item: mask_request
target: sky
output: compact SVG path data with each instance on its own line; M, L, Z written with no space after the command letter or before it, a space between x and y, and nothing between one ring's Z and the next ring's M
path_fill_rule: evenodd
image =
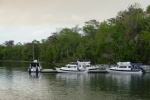
M139 3L144 10L145 10L148 5L150 5L150 0L0 0L0 44L3 44L5 41L14 40L15 43L21 42L22 44L24 43L31 42L34 40L42 41L40 40L44 39L48 39L47 38L52 35L50 34L57 31L61 28L71 28L76 26L77 24L80 28L81 27L83 26L85 22L90 20L95 19L100 22L104 22L103 21L111 18L116 17L117 13L126 9L131 5L135 3Z

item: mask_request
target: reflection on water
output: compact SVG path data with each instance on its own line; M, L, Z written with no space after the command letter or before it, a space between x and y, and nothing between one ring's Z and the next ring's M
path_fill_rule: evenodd
M104 73L80 74L58 73L40 73L37 77L35 73L33 73L30 75L28 74L27 69L28 68L26 64L14 64L16 65L8 64L2 65L0 65L0 100L17 100L69 100L120 100L149 100L150 96L150 74L148 73L144 75L140 75L120 74L112 74L108 73L108 74Z
M132 97L132 100L136 100L142 98L142 100L144 99L143 96L145 97L145 100L149 98L149 92L145 94L146 93L142 93L148 88L143 88L142 82L143 78L148 76L138 75L140 74L135 75L125 74L67 74L61 73L56 75L56 79L59 81L64 82L65 86L61 87L63 88L67 88L64 90L66 90L68 95L74 97L82 94L82 97L77 97L78 99L87 100L93 99L94 96L95 100L96 100L99 98L101 98L103 100L124 100L128 99L130 100ZM75 89L75 91L72 90ZM68 97L67 99L69 99ZM76 91L78 92L75 92Z

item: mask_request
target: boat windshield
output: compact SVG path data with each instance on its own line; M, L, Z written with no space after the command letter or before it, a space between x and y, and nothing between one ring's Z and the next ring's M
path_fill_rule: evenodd
M66 66L69 68L76 68L76 66Z
M39 63L31 63L31 66L34 67L39 66Z
M127 66L119 66L119 68L127 68Z
M128 66L128 68L133 68L130 66Z
M83 67L90 67L90 65L83 65Z

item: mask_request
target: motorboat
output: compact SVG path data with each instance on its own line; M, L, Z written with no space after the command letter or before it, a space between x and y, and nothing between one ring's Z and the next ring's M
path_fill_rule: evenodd
M78 61L76 62L72 62L68 64L64 67L56 68L57 73L58 72L69 73L84 73L88 72L89 69L95 68L96 67L92 67L90 63L90 61L86 62L82 62Z
M34 45L33 48L33 62L31 62L28 68L28 70L29 74L33 72L35 72L37 75L40 71L41 73L42 67L39 61L35 59L34 58Z
M39 73L37 72L41 72L42 68L42 67L39 61L35 60L34 61L30 63L28 70L29 73L34 72Z
M137 63L125 62L119 62L118 61L117 66L108 68L107 70L106 68L107 71L113 73L111 72L116 73L131 73L129 74L133 73L137 73L137 74L141 73L145 73L145 71L141 66L143 65L141 63Z

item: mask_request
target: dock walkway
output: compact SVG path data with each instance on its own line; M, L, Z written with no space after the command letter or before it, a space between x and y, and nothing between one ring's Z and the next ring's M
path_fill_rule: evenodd
M42 68L41 73L57 73L57 71L52 69L43 69Z

